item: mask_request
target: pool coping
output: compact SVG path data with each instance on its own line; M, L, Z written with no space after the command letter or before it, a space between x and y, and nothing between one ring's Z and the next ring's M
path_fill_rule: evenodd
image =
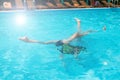
M103 7L105 8L101 7L103 8L70 8L58 9L37 9L27 10L23 9L25 10L1 10L0 13L3 12L23 12L36 11L54 11L61 10L59 11L68 10L89 10L102 9L116 9L114 8L119 9L120 9L120 7Z

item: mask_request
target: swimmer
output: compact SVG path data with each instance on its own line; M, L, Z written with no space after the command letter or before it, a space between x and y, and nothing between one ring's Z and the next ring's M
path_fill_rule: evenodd
M73 46L69 43L78 38L84 37L82 36L89 35L87 34L94 32L98 32L95 30L88 30L84 32L81 31L80 24L80 20L77 18L75 18L75 19L77 23L77 32L76 32L68 38L66 39L61 40L57 40L47 41L47 42L35 40L29 39L29 38L25 36L26 37L20 37L19 40L30 43L34 43L47 44L55 44L57 46L62 46L61 49L59 49L60 52L64 54L66 53L69 54L74 54L76 57L80 52L81 51L85 50L85 47L81 46L80 47L76 46ZM103 30L106 30L106 28L103 28Z

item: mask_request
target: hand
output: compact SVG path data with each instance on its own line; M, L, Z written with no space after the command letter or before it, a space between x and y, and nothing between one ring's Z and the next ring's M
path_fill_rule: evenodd
M104 26L103 28L104 32L106 30L106 26Z
M29 42L29 38L25 36L24 37L20 37L19 40L21 40L25 42Z

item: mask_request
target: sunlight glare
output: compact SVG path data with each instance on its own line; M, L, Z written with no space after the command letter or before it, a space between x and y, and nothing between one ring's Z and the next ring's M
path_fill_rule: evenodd
M17 15L15 18L16 24L21 25L25 24L26 22L26 16L24 15Z

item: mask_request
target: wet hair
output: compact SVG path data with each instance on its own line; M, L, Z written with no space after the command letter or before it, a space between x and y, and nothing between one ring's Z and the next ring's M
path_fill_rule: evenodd
M63 40L58 40L60 41L57 41L55 45L58 46L60 46L64 44L62 41Z

